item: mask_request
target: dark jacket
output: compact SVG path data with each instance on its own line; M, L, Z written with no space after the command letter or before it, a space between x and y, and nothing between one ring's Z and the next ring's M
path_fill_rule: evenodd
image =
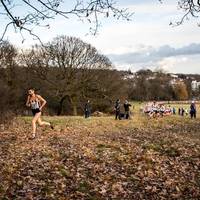
M85 108L85 112L90 112L91 110L90 103L86 103L85 106L84 110Z
M190 112L196 112L196 106L193 102L190 107Z
M115 109L116 111L120 111L120 102L118 101L116 101L115 105Z
M132 106L130 105L132 104L126 103L124 105L125 112L131 111L130 110L130 108L128 108Z

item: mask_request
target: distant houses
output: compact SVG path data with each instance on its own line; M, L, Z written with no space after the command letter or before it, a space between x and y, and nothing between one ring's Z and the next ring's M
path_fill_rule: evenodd
M169 74L172 78L177 79L179 78L179 76L175 74Z
M192 91L196 91L200 89L200 81L198 81L191 75L184 75L184 78L177 74L169 74L171 78L170 83L172 85L177 85L175 84L183 82L187 80L191 81L191 87Z
M196 91L200 89L200 81L193 80L191 83L191 87L193 91Z
M169 81L170 85L175 86L176 85L184 82L184 79L179 77L178 75L174 74L167 74L171 77Z
M176 86L178 84L182 84L186 83L186 80L190 85L191 83L191 90L195 92L196 91L200 91L200 75L196 74L197 75L187 74L177 74L169 73L165 75L169 76L168 77L169 84L172 86ZM137 72L131 72L131 70L127 70L129 71L120 71L120 73L122 76L124 80L132 80L137 78L141 76L141 75L145 75L146 80L152 80L156 79L157 73L150 70L140 70Z
M172 100L179 101L191 99L200 100L200 74L182 74L168 73L160 71L154 71L143 69L135 72L133 72L130 70L125 70L119 71L115 70L118 74L121 79L125 81L124 83L128 92L129 98L133 100L141 101L156 100L168 100L166 101Z

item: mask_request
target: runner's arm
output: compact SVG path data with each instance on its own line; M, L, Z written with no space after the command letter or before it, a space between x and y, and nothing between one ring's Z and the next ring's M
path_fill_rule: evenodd
M40 110L42 110L42 109L46 104L47 103L46 100L39 95L37 95L37 99L38 98L41 103L42 101L41 107L40 105Z
M30 107L30 97L29 96L27 97L26 106L29 107Z

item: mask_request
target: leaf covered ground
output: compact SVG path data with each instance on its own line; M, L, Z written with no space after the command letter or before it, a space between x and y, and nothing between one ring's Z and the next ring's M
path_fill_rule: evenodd
M86 120L81 117L45 117L45 119L55 122L55 129L51 130L47 128L39 128L37 138L33 140L29 139L31 128L30 126L31 118L21 118L14 122L9 131L0 131L0 199L9 200L32 200L63 200L74 199L99 200L114 199L118 200L147 199L200 199L200 123L199 119L194 120L178 117L170 117L158 119L149 119L143 116L135 116L132 120L124 121L116 121L111 117L97 117Z

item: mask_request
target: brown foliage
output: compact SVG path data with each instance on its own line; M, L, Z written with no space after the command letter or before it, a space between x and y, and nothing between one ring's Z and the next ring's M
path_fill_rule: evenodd
M177 100L187 100L188 98L188 93L187 88L185 83L181 82L180 82L176 84L175 83L173 90L174 88L174 92L176 96Z
M142 128L137 128L132 126L132 122L124 124L114 121L109 118L99 119L96 121L79 123L75 118L72 124L67 123L62 127L58 124L55 131L43 130L43 133L39 132L37 139L33 140L28 140L29 131L28 124L23 121L16 123L13 129L8 132L1 132L0 135L1 140L0 145L0 198L5 199L44 199L48 200L59 199L141 199L199 199L200 195L199 174L200 164L199 151L200 153L199 126L199 122L191 122L187 124L164 124L154 129L150 126L143 124Z

